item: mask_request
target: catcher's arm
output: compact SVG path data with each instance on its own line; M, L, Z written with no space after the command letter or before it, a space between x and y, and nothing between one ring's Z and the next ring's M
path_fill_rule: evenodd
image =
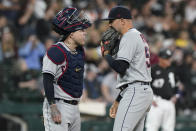
M51 74L47 73L43 73L43 79L45 94L46 97L50 106L51 112L51 116L53 120L56 124L60 124L61 122L61 115L55 103L54 98L54 88L53 84L54 76Z
M55 104L54 97L54 88L53 84L54 76L51 74L47 73L43 73L43 81L45 93L46 99L47 97L48 102L50 105Z

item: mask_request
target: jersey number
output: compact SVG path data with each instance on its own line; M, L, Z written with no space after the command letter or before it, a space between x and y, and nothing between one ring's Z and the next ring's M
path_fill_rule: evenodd
M150 60L150 54L149 47L147 46L145 46L145 52L146 60L146 64L148 68L151 67ZM141 37L144 43L148 45L148 43L145 38L143 34L140 34Z
M165 82L166 81L162 78L158 79L155 79L152 84L154 86L152 87L158 88L162 88Z
M175 76L173 72L171 72L168 74L170 85L171 83L171 87L174 88L175 86Z

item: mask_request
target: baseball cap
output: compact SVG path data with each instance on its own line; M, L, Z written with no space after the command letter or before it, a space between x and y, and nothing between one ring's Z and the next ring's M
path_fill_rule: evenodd
M167 59L171 58L171 57L173 54L171 50L169 49L161 49L159 53L159 57L164 58L162 59Z
M113 7L110 11L108 16L109 17L101 20L111 20L124 18L125 19L132 19L131 12L129 9L123 6L115 6L117 7Z

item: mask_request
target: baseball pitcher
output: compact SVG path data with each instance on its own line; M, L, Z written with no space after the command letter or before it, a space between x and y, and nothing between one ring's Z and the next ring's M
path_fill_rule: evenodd
M150 58L149 47L144 37L138 30L133 27L132 22L132 17L129 9L122 6L116 6L110 10L108 18L104 20L109 20L110 27L103 35L101 44L102 54L109 64L111 68L115 70L118 74L117 79L117 84L116 88L121 90L121 92L114 103L110 109L110 116L115 119L114 128L113 126L113 131L143 131L144 126L144 122L146 115L150 108L152 102L153 94L152 90L150 86L151 78L151 73Z

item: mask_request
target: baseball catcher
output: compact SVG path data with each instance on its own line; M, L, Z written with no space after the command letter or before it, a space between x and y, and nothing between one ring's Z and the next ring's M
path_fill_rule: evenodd
M84 63L85 65L84 58L84 52L83 47L85 43L86 29L92 25L89 20L85 18L81 11L76 8L64 8L56 15L52 21L53 29L55 32L62 36L61 40L49 48L46 54L43 59L43 68L42 68L44 88L45 92L45 98L43 106L43 110L45 131L80 131L80 127L81 123L80 118L80 114L78 106L79 101L83 91L83 81Z

